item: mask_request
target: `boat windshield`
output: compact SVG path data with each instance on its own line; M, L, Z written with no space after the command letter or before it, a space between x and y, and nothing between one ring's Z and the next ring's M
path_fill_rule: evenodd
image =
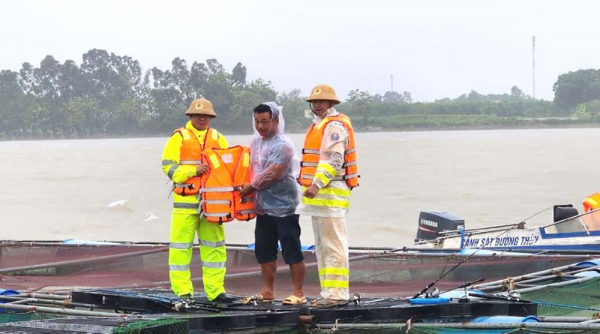
M576 216L572 218L567 219L545 227L544 228L545 233L551 234L560 233L567 233L582 232L589 233L593 232L600 231L600 209L599 209Z

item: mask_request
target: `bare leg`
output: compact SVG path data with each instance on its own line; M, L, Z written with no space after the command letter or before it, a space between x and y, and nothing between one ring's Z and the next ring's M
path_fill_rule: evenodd
M294 289L293 294L299 297L303 297L304 295L303 288L303 284L305 276L305 262L304 261L297 263L290 265L290 270L293 281Z
M274 262L269 262L261 264L261 269L263 282L263 286L262 290L260 294L262 295L264 299L274 299L274 281L275 275L277 268L277 261L272 261Z

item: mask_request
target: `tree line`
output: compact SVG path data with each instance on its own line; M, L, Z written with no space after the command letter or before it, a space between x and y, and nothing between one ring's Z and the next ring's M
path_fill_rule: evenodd
M189 64L185 59L175 58L171 63L171 68L164 70L154 67L144 72L138 60L94 48L83 55L80 65L71 59L62 63L48 54L37 67L25 62L18 72L7 70L0 71L0 139L69 138L90 138L122 136L151 136L166 135L186 122L185 111L193 99L203 96L212 101L218 114L214 126L227 131L243 133L250 131L251 110L261 102L274 100L284 107L287 127L292 131L303 131L311 121L303 115L308 106L300 91L278 92L264 79L248 81L246 67L240 62L229 72L215 59ZM381 95L358 89L351 91L339 109L350 115L358 128L375 129L390 129L491 125L509 125L518 118L555 118L576 116L580 119L598 119L600 107L600 70L582 70L561 75L554 86L555 98L553 102L534 99L526 95L517 87L512 87L510 94L495 94L483 95L473 91L453 99L448 98L426 103L412 101L411 93L389 91Z

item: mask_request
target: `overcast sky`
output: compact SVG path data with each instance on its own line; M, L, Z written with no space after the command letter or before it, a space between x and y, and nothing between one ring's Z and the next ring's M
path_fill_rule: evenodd
M215 57L230 71L238 61L247 66L249 79L262 78L270 80L277 91L288 91L298 87L304 95L317 83L329 83L344 98L352 88L382 94L390 89L392 73L395 91L409 91L416 101L431 101L447 97L454 98L473 89L483 94L508 93L514 84L529 95L533 95L532 72L532 36L536 36L536 97L551 100L553 96L552 86L560 74L581 69L600 68L600 1L457 0L367 1L286 0L276 1L204 1L62 0L0 0L0 69L19 70L23 61L38 65L47 54L62 62L70 58L80 64L82 54L91 49L98 48L137 59L145 70L154 67L169 69L174 58L181 57L191 63Z

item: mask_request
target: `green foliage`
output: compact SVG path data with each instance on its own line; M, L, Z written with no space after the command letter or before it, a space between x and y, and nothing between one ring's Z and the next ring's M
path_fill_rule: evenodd
M574 116L579 119L588 120L600 119L600 100L592 100L594 101L589 101L585 103L579 104L575 109Z
M270 82L266 82L261 79L258 79L241 88L237 84L235 89L233 89L233 101L227 121L232 125L233 129L239 132L246 132L251 131L252 118L253 116L252 110L258 105L267 101L275 101L276 97L276 93L271 87Z
M373 110L372 108L374 97L370 95L368 91L361 91L357 89L350 91L349 96L348 103L349 101L351 111L355 114L358 114L362 116L363 121L362 123L365 128L369 126L369 117Z
M242 86L246 84L246 76L247 70L246 72L246 67L242 65L239 61L232 71L232 76L231 78L234 85L238 86Z
M94 49L83 54L81 65L70 59L62 63L48 54L37 67L26 62L18 72L3 70L0 74L0 139L67 138L91 138L111 136L167 135L188 120L184 113L193 99L203 97L212 101L218 116L212 124L224 132L250 133L253 107L265 101L274 101L283 106L288 132L304 131L310 123L309 107L299 90L277 93L268 81L261 79L248 81L246 67L240 62L229 72L215 59L191 63L178 57L172 60L170 69L152 68L144 72L137 60L98 49ZM532 119L545 118L544 124L559 124L584 121L597 122L600 117L600 70L586 70L561 75L555 85L555 103L530 98L514 85L508 94L493 94L485 95L472 91L455 99L443 99L428 103L413 103L410 92L387 91L382 95L356 89L350 92L348 97L337 109L349 115L357 128L373 129L438 128L537 125ZM578 120L563 120L572 115Z
M521 98L526 96L525 95L517 86L513 86L511 89L511 97L517 98Z
M442 130L447 129L491 129L500 127L517 128L546 127L569 126L579 126L600 123L600 118L575 119L569 118L535 118L513 117L499 117L495 115L428 115L426 119L421 115L398 115L396 116L383 116L373 117L369 120L369 124L372 130L418 130L429 129L433 130L438 129ZM361 119L353 120L354 127L362 127L363 124Z
M557 107L567 109L573 108L579 104L594 100L600 100L600 70L589 69L587 70L581 70L560 75L553 87L555 94L554 101Z
M38 68L25 62L19 72L1 71L0 78L0 138L90 138L110 136L132 136L166 134L183 125L188 120L184 113L193 99L203 96L211 100L218 115L215 125L237 131L248 131L253 108L262 102L275 100L278 96L269 82L261 79L247 82L246 67L239 62L229 74L216 59L209 59L204 63L195 62L189 67L185 59L175 58L168 70L153 68L144 73L138 61L126 56L121 56L102 50L94 49L84 53L81 66L69 59L62 64L51 56L44 57Z
M305 117L305 113L312 115L308 105L305 100L307 98L300 96L300 90L295 89L287 93L282 93L278 95L276 102L283 107L283 113L285 117L286 124L286 128L294 131L300 131L305 130L310 124L310 118Z

